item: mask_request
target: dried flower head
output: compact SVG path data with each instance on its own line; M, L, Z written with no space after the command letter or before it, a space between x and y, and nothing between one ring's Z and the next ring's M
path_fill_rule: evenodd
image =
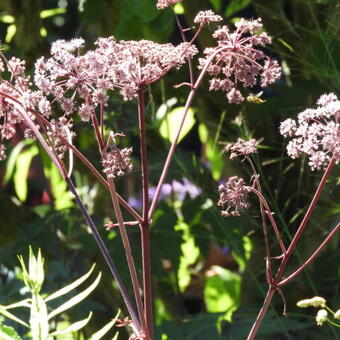
M221 16L217 15L211 10L205 10L207 11L202 11L198 12L198 13L194 19L194 23L199 24L201 25L199 26L203 26L207 25L212 22L218 22L223 20L223 18Z
M206 48L204 52L207 57L199 59L200 68L204 67L210 58L214 58L208 67L207 72L213 77L210 81L210 90L220 90L224 91L229 102L238 104L244 100L244 96L237 88L238 84L242 83L244 87L254 87L260 79L261 86L265 87L279 79L281 75L281 69L277 61L273 60L264 54L259 48L271 43L271 39L265 32L261 32L263 27L260 19L250 21L242 19L235 24L236 29L234 32L230 32L227 26L221 26L214 32L213 37L218 40L218 45L213 48Z
M322 297L316 296L315 297L307 299L304 299L297 302L297 307L302 308L314 307L316 308L320 307L324 308L326 304L326 300Z
M221 212L222 216L239 216L239 209L248 209L250 206L250 204L246 202L247 197L249 192L249 188L245 184L244 179L234 176L229 178L229 179L225 184L221 184L218 189L220 194L219 199L217 205L222 207L226 206L226 209Z
M324 309L320 309L317 313L316 318L316 322L318 326L324 325L323 324L327 319L328 314L327 310Z
M158 1L156 5L157 9L163 9L175 4L182 1L183 0L158 0Z
M244 139L239 138L236 143L230 144L229 144L225 147L225 151L230 153L230 159L243 156L244 157L257 152L257 142L255 139L251 139L247 141L242 140Z
M132 152L132 148L128 148L120 149L114 145L109 150L103 153L103 157L102 161L103 171L108 177L114 178L118 176L121 176L133 169L133 166L129 157Z
M297 122L292 119L288 119L280 124L280 133L285 137L290 137L291 139L287 146L287 154L294 159L303 154L307 154L309 158L309 164L312 170L325 168L333 155L337 163L340 161L340 127L339 123L340 107L340 102L334 93L322 95L317 102L317 109L307 109L298 114Z

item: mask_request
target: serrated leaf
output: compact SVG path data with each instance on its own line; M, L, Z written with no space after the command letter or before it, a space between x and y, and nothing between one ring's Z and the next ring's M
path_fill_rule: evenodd
M15 172L13 177L14 187L17 195L19 199L23 202L27 199L27 183L29 170L33 157L38 154L38 150L37 146L33 144L26 150L25 150L19 154L16 161L16 165Z
M12 320L28 328L30 328L28 324L17 317L2 307L4 306L0 306L0 314L1 314L7 318Z
M93 264L89 271L84 275L75 281L68 285L53 293L46 298L45 297L45 302L55 299L68 293L83 283L91 274L95 266L95 264Z
M1 322L0 324L0 339L3 340L21 340L20 336L18 335L12 327L5 325L4 326Z
M160 126L159 131L162 137L169 141L171 144L175 139L175 137L179 123L182 118L184 111L184 107L177 107L168 113L161 123ZM191 130L195 123L194 110L190 108L188 111L187 116L183 125L181 133L178 142L180 142Z
M117 320L120 313L120 310L119 310L115 317L108 323L98 331L91 336L90 340L99 340L113 327ZM115 337L117 335L116 333Z
M59 335L68 333L75 332L81 329L86 326L87 322L88 323L92 316L92 312L90 312L87 318L84 319L79 321L72 324L66 328L62 330L58 331L56 331L50 334L49 337L51 337Z
M95 280L90 286L80 293L73 297L63 304L54 310L48 315L48 319L50 319L59 314L69 309L77 304L83 300L95 289L99 282L102 274L100 272Z

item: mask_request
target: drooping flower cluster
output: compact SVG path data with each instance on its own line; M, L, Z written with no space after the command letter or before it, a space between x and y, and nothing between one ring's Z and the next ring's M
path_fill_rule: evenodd
M238 138L237 142L232 144L228 144L225 148L225 151L230 153L230 159L234 159L234 158L243 156L244 157L257 152L257 142L255 139L251 139L247 141L242 140L244 139Z
M217 205L223 207L227 206L221 213L221 215L226 217L231 215L232 216L239 216L239 209L249 209L250 205L246 200L249 192L249 188L245 184L244 179L234 176L229 178L229 179L225 184L221 184L218 189L219 193L219 200Z
M158 0L156 5L157 9L163 9L175 4L182 1L183 0Z
M118 176L121 176L133 169L133 166L129 157L132 152L132 148L128 148L120 149L114 145L107 151L103 153L103 157L102 162L103 172L110 178L114 178Z
M303 154L309 155L309 164L312 170L325 168L333 155L337 163L340 161L340 126L339 122L340 112L340 102L334 93L322 95L317 102L317 109L307 109L298 114L298 120L288 119L280 124L280 131L283 136L292 138L287 146L287 154L294 159Z
M207 11L202 11L198 12L198 13L194 19L194 23L199 24L201 25L199 26L203 26L207 25L212 22L218 22L223 20L223 18L221 16L217 15L211 10L205 10Z
M244 100L244 97L237 87L241 82L244 87L252 87L256 85L259 79L262 87L265 87L279 79L281 75L281 69L277 61L272 59L264 54L259 48L271 43L271 38L264 32L262 32L263 27L260 19L250 21L242 19L235 24L236 29L234 32L230 32L227 26L221 26L214 32L213 36L218 42L218 46L211 48L206 48L204 51L206 57L199 60L201 70L207 64L208 60L213 59L206 71L213 77L210 81L210 90L221 90L225 92L229 102L238 104Z

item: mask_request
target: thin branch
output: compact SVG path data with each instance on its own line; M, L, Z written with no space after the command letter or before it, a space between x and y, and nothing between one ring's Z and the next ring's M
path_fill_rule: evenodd
M337 224L337 225L330 233L326 238L309 258L305 261L303 265L301 265L298 269L283 280L278 283L276 286L281 287L287 283L292 279L295 277L309 265L319 254L325 247L326 245L339 230L340 228L340 223Z

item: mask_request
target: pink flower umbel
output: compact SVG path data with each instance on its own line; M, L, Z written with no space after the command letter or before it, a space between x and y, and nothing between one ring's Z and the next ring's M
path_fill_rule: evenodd
M201 25L199 26L203 26L207 25L212 22L218 22L223 20L223 18L221 16L217 15L211 10L205 10L207 11L202 11L198 12L198 13L194 19L194 23L199 24Z
M157 9L163 9L175 4L182 1L183 0L158 0L156 5Z
M250 204L246 202L247 197L249 192L249 188L245 184L244 179L234 176L229 178L229 179L225 184L221 184L218 189L220 196L217 205L222 207L226 206L225 210L221 211L222 216L239 216L239 209L248 209L250 206Z
M239 138L236 143L230 144L229 144L225 147L225 151L230 153L230 159L235 159L233 158L240 157L249 156L249 155L257 152L257 147L256 149L257 142L255 139L251 139L247 141L242 140L244 139Z
M312 170L325 168L329 162L332 156L334 156L337 164L340 159L340 127L339 123L340 111L340 102L334 93L322 95L317 102L317 109L307 109L298 114L298 120L288 119L281 123L280 128L281 134L285 137L292 137L287 146L287 152L290 157L294 159L303 154L309 155L309 164Z
M236 29L234 32L230 32L227 26L221 26L214 32L213 36L218 42L218 46L211 48L206 48L204 51L206 58L199 58L200 68L204 67L207 61L212 55L217 54L206 71L213 77L210 81L210 90L220 90L224 91L229 102L239 104L245 99L241 92L237 87L241 82L244 87L254 87L260 79L261 86L265 87L274 82L281 77L281 69L277 61L273 60L264 54L259 48L271 43L271 38L264 32L262 32L263 27L260 19L250 21L242 19L235 24Z

